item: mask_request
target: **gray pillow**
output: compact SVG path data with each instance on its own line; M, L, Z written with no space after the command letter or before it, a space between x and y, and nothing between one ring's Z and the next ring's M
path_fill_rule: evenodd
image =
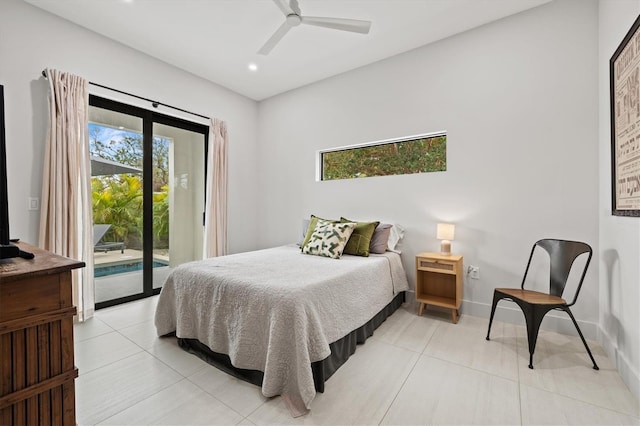
M376 228L372 237L370 245L370 253L383 254L387 251L388 245L388 241L392 225L393 224L386 224L380 223Z
M297 243L298 246L301 246L306 236L310 221L309 219L303 219L302 222L302 232L300 237Z

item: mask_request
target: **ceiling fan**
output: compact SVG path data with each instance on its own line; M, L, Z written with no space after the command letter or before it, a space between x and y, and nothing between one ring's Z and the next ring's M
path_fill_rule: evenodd
M290 29L301 24L304 24L364 34L368 33L371 25L371 21L358 20L341 18L321 17L314 17L302 16L297 0L273 0L285 16L286 20L267 41L257 53L267 56L271 51Z

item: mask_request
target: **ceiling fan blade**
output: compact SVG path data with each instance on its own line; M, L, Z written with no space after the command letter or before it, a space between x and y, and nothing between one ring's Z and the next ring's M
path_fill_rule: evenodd
M292 27L285 21L267 41L258 52L257 54L268 55L271 51L276 45Z
M293 12L298 15L301 15L301 11L297 0L290 0L289 5Z
M286 0L273 0L274 2L282 12L285 16L287 16L295 13L294 9L290 6L288 1Z
M357 20L340 18L318 17L301 17L301 23L311 25L335 29L344 31L355 32L365 34L369 32L371 25L370 21Z

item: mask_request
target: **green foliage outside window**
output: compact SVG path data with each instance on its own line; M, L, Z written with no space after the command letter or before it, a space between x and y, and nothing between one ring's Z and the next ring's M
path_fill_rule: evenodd
M372 146L360 147L321 153L322 169L322 180L329 180L359 178L374 176L379 176L446 171L446 134L433 137L392 142Z
M92 185L93 217L94 223L112 224L104 240L113 241L123 241L127 248L142 248L142 179L136 175L122 175L117 178L103 178L93 177L91 181Z
M122 241L127 248L142 250L143 244L143 187L141 174L119 174L107 176L95 176L91 178L92 190L93 217L94 223L112 224L105 237L105 241ZM153 221L154 249L169 248L169 194L168 139L154 137L152 153L153 173ZM142 169L142 156L143 152L142 135L125 130L111 134L110 140L105 140L102 131L106 127L90 123L90 151L92 156L98 157L125 165Z

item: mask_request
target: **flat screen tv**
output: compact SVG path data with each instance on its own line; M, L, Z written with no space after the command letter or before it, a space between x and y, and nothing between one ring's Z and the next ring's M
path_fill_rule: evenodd
M5 125L4 102L4 87L0 84L0 259L16 257L21 255L19 248L11 243L9 229L8 204L7 174L6 155Z

